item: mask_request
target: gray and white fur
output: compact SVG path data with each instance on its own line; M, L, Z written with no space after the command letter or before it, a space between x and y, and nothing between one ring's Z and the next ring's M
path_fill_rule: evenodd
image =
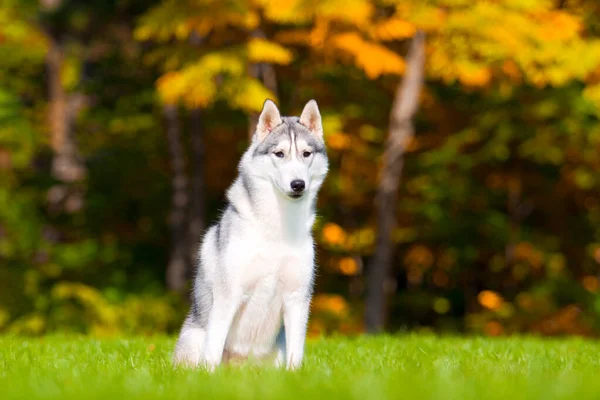
M175 365L202 366L212 370L222 362L252 359L273 359L276 365L294 369L302 364L314 273L314 243L312 235L317 194L327 174L328 165L320 113L316 102L312 100L307 103L300 117L281 117L275 104L268 99L264 105L251 144L242 157L238 167L238 176L227 192L228 205L218 223L207 231L200 246L196 278L194 283L191 309L182 327L176 346L173 360Z

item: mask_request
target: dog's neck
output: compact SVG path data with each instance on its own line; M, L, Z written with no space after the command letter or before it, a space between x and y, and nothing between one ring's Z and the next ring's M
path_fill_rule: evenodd
M289 199L274 187L272 183L266 180L253 180L251 188L249 182L243 182L243 178L239 178L233 186L232 191L228 197L245 218L252 222L260 230L260 234L265 234L269 239L282 240L291 243L297 243L310 238L313 224L315 219L314 202L316 194L310 191L305 194L303 198L296 200Z
M276 228L278 228L283 238L294 242L305 239L310 235L315 216L314 210L312 206L313 200L310 193L306 193L301 199L296 200L292 200L286 197L271 185L274 196L277 202L277 209L280 218L280 222Z

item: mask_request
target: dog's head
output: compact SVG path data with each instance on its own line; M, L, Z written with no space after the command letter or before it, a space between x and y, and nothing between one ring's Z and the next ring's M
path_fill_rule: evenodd
M316 101L312 100L306 104L300 117L281 117L279 110L271 100L267 100L264 104L251 145L252 169L252 174L267 179L285 196L291 200L298 200L317 193L328 171L328 162L323 135L321 116Z

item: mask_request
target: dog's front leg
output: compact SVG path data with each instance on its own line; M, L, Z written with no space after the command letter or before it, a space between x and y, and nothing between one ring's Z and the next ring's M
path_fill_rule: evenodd
M231 298L226 298L220 295L214 302L209 316L206 333L206 337L204 345L203 356L206 367L212 371L221 363L225 343L232 321L237 310L238 302L235 297Z
M309 313L310 295L308 290L303 290L290 293L284 299L284 318L285 336L286 358L286 369L295 369L301 366L303 357L306 331Z
M279 332L275 342L275 355L274 364L276 368L284 368L286 364L285 361L286 356L285 329L286 328L282 327Z

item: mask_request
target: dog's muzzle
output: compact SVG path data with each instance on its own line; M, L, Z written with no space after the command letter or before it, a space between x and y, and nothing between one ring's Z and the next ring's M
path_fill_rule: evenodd
M295 198L301 198L305 189L305 181L300 179L295 179L290 184L292 191L289 195L290 197Z

